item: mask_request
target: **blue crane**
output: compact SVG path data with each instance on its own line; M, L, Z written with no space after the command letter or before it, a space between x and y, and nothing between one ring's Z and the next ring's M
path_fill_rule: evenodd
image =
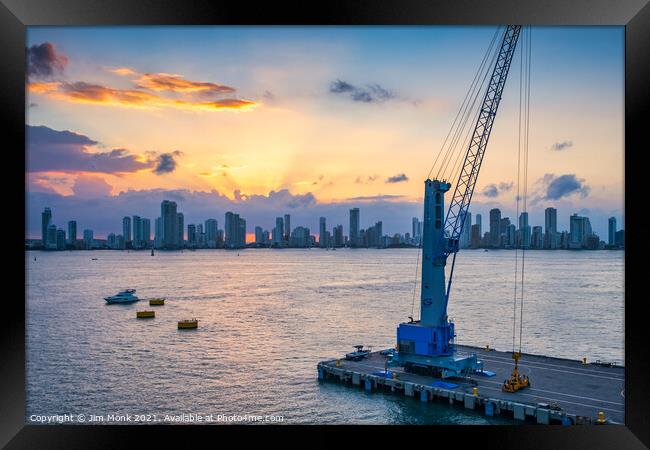
M427 373L442 377L460 376L482 369L482 362L478 360L475 354L462 354L456 351L454 344L454 323L447 318L447 307L456 255L459 249L459 242L480 169L521 29L521 25L508 25L505 30L491 76L466 153L447 213L443 220L444 194L451 189L451 184L443 180L425 179L424 211L422 239L422 270L420 312L420 320L401 323L397 329L397 346L389 365L405 366L405 370ZM445 268L448 256L454 254L448 283L445 287Z

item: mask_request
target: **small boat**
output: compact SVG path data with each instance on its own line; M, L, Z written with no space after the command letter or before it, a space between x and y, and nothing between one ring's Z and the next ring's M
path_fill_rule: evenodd
M152 246L151 251L151 256L154 256L154 249Z
M94 260L98 260L98 258L92 258L91 260L96 261Z
M138 318L154 318L155 316L155 312L152 310L145 310L141 311L137 311L136 316Z
M194 329L198 327L198 320L194 318L193 319L187 320L182 320L178 322L178 329Z
M370 354L370 349L365 349L364 350L363 345L356 345L353 347L357 350L354 352L348 353L344 356L348 360L359 361L366 357Z
M149 305L151 306L155 306L164 305L165 299L163 298L154 298L149 300Z
M108 304L119 303L131 303L139 301L139 297L135 296L136 289L126 289L113 296L107 297L106 296L105 300Z

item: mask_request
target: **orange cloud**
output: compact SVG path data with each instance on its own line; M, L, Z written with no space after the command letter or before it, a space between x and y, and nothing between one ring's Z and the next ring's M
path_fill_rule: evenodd
M133 69L126 67L120 67L116 68L112 68L108 69L109 71L118 75L126 76L129 75L134 75L138 73L133 70Z
M235 89L229 86L208 82L193 81L184 79L181 75L174 74L158 73L153 74L148 73L141 76L136 82L138 87L155 91L166 91L184 93L192 93L197 92L213 94L223 94L235 92Z
M253 109L260 104L256 102L243 99L230 98L207 101L203 100L199 101L191 99L172 99L140 90L112 88L84 82L67 83L63 82L53 82L51 83L29 83L28 88L29 92L51 96L50 97L75 103L85 103L103 105L145 109L168 107L187 110L202 111L233 110L240 110L245 111Z

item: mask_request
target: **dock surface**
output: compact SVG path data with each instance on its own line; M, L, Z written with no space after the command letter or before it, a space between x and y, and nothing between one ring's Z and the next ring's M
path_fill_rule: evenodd
M610 366L523 353L519 361L520 373L529 376L531 386L514 393L506 393L501 390L504 380L509 377L514 365L511 353L470 346L456 345L458 352L476 353L479 360L483 361L485 371L495 372L495 376L471 375L468 379L450 378L443 380L433 377L405 372L402 367L389 367L386 375L386 362L388 357L376 351L360 361L351 361L344 358L325 361L318 364L319 379L337 378L341 381L363 386L367 390L383 388L393 391L402 391L404 395L418 397L422 400L449 399L449 403L460 402L470 409L484 408L486 415L510 415L519 420L533 420L539 423L560 423L569 424L596 423L600 412L604 412L607 423L624 423L624 368L620 366ZM478 388L476 396L472 388Z

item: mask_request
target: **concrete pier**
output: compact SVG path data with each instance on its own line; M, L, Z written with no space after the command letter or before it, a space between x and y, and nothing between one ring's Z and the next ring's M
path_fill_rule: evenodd
M384 389L394 392L399 392L423 402L443 400L464 405L468 409L479 410L490 416L502 415L523 421L530 421L542 424L584 424L597 423L598 413L603 411L607 423L624 423L624 368L620 366L610 366L522 353L519 365L521 373L529 376L532 385L515 393L506 393L501 390L504 380L508 378L514 366L511 353L476 347L456 345L459 351L476 353L479 360L483 361L485 371L495 372L495 376L472 375L466 379L450 378L443 380L427 376L405 372L402 367L385 368L387 357L376 351L360 361L349 361L344 358L319 362L317 367L319 379L334 380L360 386L369 392Z

